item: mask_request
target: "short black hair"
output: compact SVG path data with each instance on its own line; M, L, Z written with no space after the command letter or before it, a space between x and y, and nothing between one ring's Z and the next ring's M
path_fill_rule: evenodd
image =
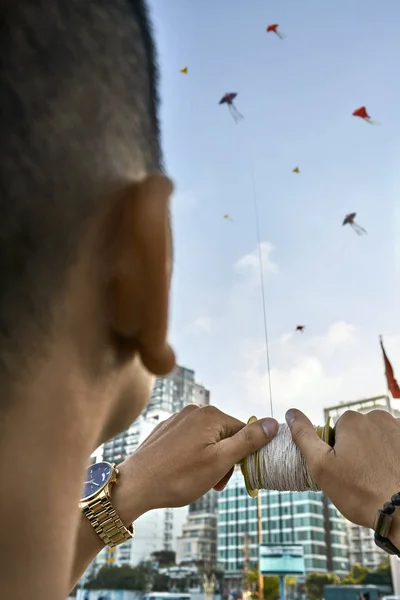
M158 121L157 70L152 34L145 2L138 0L0 0L0 359L0 375L13 355L20 354L30 332L46 331L56 291L60 290L85 225L96 209L105 186L111 181L135 178L162 168ZM32 345L25 353L35 351Z

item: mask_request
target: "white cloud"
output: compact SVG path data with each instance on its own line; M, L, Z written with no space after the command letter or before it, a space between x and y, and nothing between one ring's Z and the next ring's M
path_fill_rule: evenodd
M210 333L213 327L213 321L210 317L204 316L200 316L193 321L186 329L186 333L189 334L196 335Z
M330 326L327 333L327 340L333 344L351 343L355 341L355 337L356 329L353 325L343 322L337 322Z
M241 257L235 264L235 269L240 272L259 276L260 268L260 257L261 259L262 266L264 274L270 273L274 274L278 272L278 265L272 260L271 255L276 248L268 242L261 242L253 251Z
M283 346L287 345L294 337L294 331L292 331L287 333L286 333L281 336L278 341L279 344Z
M337 402L341 392L343 381L340 373L330 372L330 363L322 359L320 351L324 345L330 345L329 330L325 335L313 339L311 344L300 350L297 344L290 342L294 337L289 333L270 345L272 397L275 416L282 422L286 410L293 406L305 409L309 416L315 420L318 425L321 421L323 407ZM260 348L253 352L250 359L248 352L243 362L244 368L241 374L243 395L248 398L248 404L257 408L258 416L264 416L269 413L269 383L265 347Z
M287 408L296 407L308 414L315 424L323 424L323 409L341 403L386 393L383 362L378 340L378 333L385 333L385 325L364 323L355 310L346 312L333 322L326 320L336 307L314 301L309 307L307 293L293 295L293 287L286 270L280 271L274 259L274 245L263 241L261 248L266 284L269 319L271 374L274 416L282 422ZM260 288L258 247L237 260L233 267L237 275L230 287L219 293L210 313L200 313L187 330L199 336L194 345L189 336L183 335L181 339L185 347L184 362L193 366L211 392L212 403L229 414L245 421L252 413L261 418L270 414L268 381ZM397 378L400 379L400 338L398 326L389 329L394 335L384 335L385 347L394 367ZM306 327L303 333L295 332L296 320L299 313L303 314ZM319 293L314 280L310 288L310 294ZM357 326L345 319L346 314L357 319ZM279 277L271 277L279 272Z
M385 383L379 345L366 344L361 333L351 324L339 321L330 325L323 334L312 336L297 336L292 333L285 334L270 343L272 395L274 416L283 423L285 411L292 407L296 407L303 411L317 424L323 424L323 409L344 401L349 401L385 393ZM241 366L233 370L231 380L219 389L214 397L219 407L245 421L252 413L259 417L270 415L269 388L266 353L264 344L260 337L257 342L248 340L242 344L240 354L237 358L237 364ZM393 349L393 340L388 338L388 344ZM392 357L396 365L396 352L393 352Z

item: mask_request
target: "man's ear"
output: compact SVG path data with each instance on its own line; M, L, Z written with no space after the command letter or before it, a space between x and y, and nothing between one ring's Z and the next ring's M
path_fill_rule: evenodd
M167 342L170 286L172 263L172 245L169 210L169 200L173 187L171 181L161 174L154 174L128 188L123 198L113 243L115 249L109 293L109 319L114 332L132 343L139 352L144 366L154 375L165 375L173 369L175 362L174 354Z

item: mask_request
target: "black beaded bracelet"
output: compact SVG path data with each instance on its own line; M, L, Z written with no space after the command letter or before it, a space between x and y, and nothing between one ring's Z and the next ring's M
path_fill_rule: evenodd
M390 502L386 502L383 507L384 508L378 510L375 519L373 527L375 533L374 537L376 545L390 555L396 555L400 558L400 551L388 538L393 520L392 516L395 511L397 506L400 506L400 491L392 496Z

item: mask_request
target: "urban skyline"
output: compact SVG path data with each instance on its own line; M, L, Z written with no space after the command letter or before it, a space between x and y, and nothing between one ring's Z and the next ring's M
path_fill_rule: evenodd
M346 523L344 519L333 505L319 492L279 492L262 490L261 495L262 517L262 543L275 545L286 544L301 544L304 550L306 572L333 572L344 576L349 570ZM229 580L232 588L240 589L247 559L249 569L255 569L258 564L258 534L257 501L248 495L240 469L236 467L229 486L218 495L218 562L225 571L225 578Z
M158 551L172 551L176 553L176 564L206 564L211 568L222 568L233 587L242 579L246 561L252 570L258 563L257 510L255 501L248 496L240 470L236 469L226 489L220 495L212 491L187 507L180 509L159 509L143 515L136 523L136 538L112 550L105 548L98 556L87 572L92 572L103 565L136 565ZM262 540L264 544L301 544L304 549L306 571L333 572L344 576L353 564L360 563L373 569L381 562L383 554L376 548L371 531L349 524L324 495L318 492L284 492L262 491ZM192 403L207 405L210 401L210 391L196 381L194 370L178 365L170 376L157 379L148 405L143 413L128 429L105 444L94 453L97 459L119 463L126 459L138 447L157 425L175 412ZM343 412L349 408L363 412L376 408L392 410L385 395L364 400L338 404L324 410L325 419L337 420Z

